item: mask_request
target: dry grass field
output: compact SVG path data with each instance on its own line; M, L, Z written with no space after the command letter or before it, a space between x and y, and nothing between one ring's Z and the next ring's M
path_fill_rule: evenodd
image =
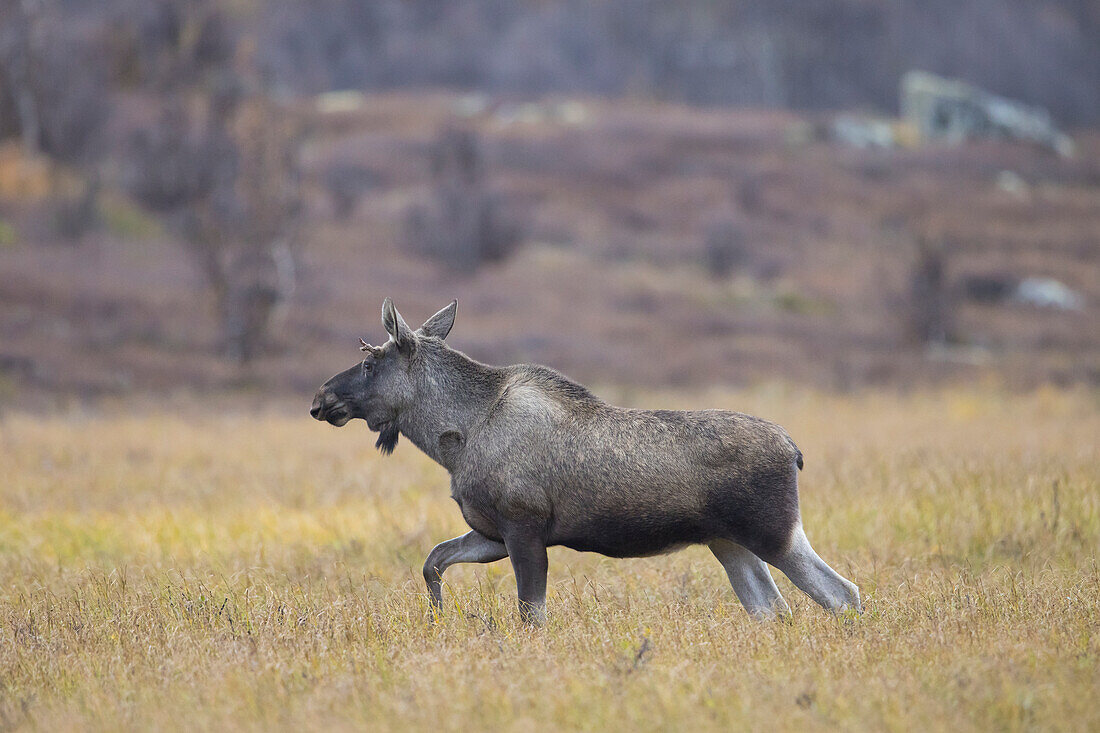
M252 412L241 407L121 405L46 415L7 413L0 422L0 729L175 729L568 730L1095 730L1100 729L1100 444L1100 397L1096 391L873 393L839 397L776 387L682 395L602 391L608 398L653 406L723 406L760 414L786 424L806 455L801 499L807 532L823 557L861 586L866 611L858 618L831 618L779 577L794 614L788 622L754 623L743 613L715 560L701 547L651 559L622 561L552 549L547 626L532 630L519 623L510 565L458 566L447 574L445 620L429 625L419 566L434 543L465 530L442 471L404 441L391 459L378 455L362 422L338 430L309 420L304 404Z

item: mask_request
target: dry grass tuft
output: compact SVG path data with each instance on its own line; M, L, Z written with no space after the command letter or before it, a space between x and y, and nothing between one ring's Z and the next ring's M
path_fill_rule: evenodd
M434 543L464 530L441 471L404 442L393 459L378 457L361 426L336 431L297 415L186 417L171 414L6 416L0 428L0 727L117 729L278 728L637 730L690 729L1099 729L1100 663L1100 493L1098 487L1100 412L1096 393L865 395L845 398L763 389L746 394L646 395L646 404L732 406L784 422L807 455L802 504L808 533L822 555L861 586L867 609L861 618L831 619L780 578L795 613L790 623L752 623L737 604L717 563L701 548L653 559L620 561L552 549L548 627L534 631L519 624L510 566L458 567L448 573L446 620L429 626L419 566Z

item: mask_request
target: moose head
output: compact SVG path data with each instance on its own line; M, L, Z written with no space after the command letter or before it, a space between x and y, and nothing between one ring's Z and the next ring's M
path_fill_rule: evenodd
M372 346L360 338L360 348L365 357L361 362L329 379L316 393L310 412L314 418L340 427L357 418L366 420L369 430L380 433L376 445L383 453L393 452L399 437L399 420L417 398L417 385L423 381L420 373L430 367L425 352L437 350L452 328L458 301L453 301L430 318L415 332L408 326L389 297L383 302L382 323L390 339L381 346Z

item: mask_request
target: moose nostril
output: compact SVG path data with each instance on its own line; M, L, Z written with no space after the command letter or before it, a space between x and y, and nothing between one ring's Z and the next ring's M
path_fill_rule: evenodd
M310 415L318 420L322 414L323 404L321 395L317 395L314 400L311 407Z

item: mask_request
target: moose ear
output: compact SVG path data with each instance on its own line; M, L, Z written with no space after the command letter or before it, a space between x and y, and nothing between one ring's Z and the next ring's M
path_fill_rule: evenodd
M417 334L423 336L437 337L442 340L446 338L453 325L457 307L457 298L431 317L418 329Z
M385 329L400 350L411 347L415 342L415 336L393 304L392 299L386 297L383 304L382 322Z

